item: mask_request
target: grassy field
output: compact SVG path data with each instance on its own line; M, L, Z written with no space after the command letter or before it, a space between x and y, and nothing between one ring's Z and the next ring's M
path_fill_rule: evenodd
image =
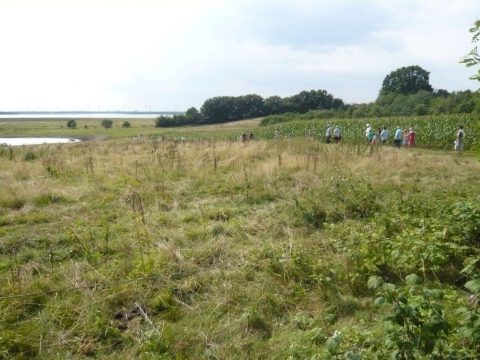
M365 126L368 122L374 129L386 127L390 130L390 142L397 125L408 131L411 126L415 129L417 136L416 141L419 148L452 150L457 127L462 124L466 130L465 145L465 150L480 153L480 137L476 136L480 131L480 122L475 115L465 114L416 117L401 117L354 119L324 119L316 118L316 111L301 115L290 114L267 117L263 119L267 124L270 120L287 121L280 123L274 123L263 126L261 119L244 120L221 124L201 126L188 126L177 128L154 128L154 119L129 119L132 128L121 128L125 119L114 119L112 129L104 129L101 125L102 119L76 119L78 125L76 129L70 129L66 126L67 120L36 120L32 121L4 120L0 121L0 136L67 136L87 139L96 138L125 138L138 137L175 139L184 138L188 140L220 140L235 141L243 133L253 132L257 139L268 140L274 138L277 129L284 138L301 137L308 137L324 142L324 136L327 125L338 125L342 130L343 142L350 144L363 144Z
M180 143L143 139L120 138L71 144L0 148L0 358L29 358L254 359L385 359L397 353L405 359L475 359L480 349L479 298L480 284L480 162L475 158L450 152L343 144L329 145L302 138L250 142L202 141ZM106 129L105 134L122 137L142 129L144 135L162 132L138 122L133 129ZM238 133L244 124L199 129L198 140L207 134ZM85 130L81 121L77 130L58 128L58 134L102 135L90 122ZM22 124L28 135L52 134L49 124L34 129Z
M241 133L258 127L260 119L232 122L223 124L198 127L170 128L155 128L155 124L154 119L113 119L113 127L107 130L101 126L102 119L76 119L77 124L77 128L71 129L67 127L67 120L56 119L44 120L0 120L0 137L17 136L64 136L82 138L117 138L136 137L140 136L147 137L155 137L164 136L170 139L185 137L192 139L236 139ZM128 120L132 126L128 128L122 128L123 122Z

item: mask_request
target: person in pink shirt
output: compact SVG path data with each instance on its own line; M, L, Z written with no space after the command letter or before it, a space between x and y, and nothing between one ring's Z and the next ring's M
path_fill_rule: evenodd
M408 141L407 143L409 147L411 147L415 146L416 134L412 127L411 129L410 127L408 134Z

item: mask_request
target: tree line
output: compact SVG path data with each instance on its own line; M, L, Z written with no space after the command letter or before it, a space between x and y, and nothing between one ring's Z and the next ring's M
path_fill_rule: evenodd
M265 99L258 95L253 94L242 96L220 96L207 99L201 107L200 111L193 107L187 110L186 115L175 115L171 117L162 116L156 119L156 127L210 124L260 117L264 117L263 124L287 121L296 114L314 113L316 117L330 117L353 118L392 116L429 115L471 113L480 113L480 92L465 91L451 92L441 89L434 89L429 82L429 72L417 65L413 65L399 68L393 71L384 78L378 97L374 102L359 104L346 104L342 99L336 98L325 90L316 90L304 91L290 97L271 96Z
M184 115L174 115L171 117L161 116L156 119L156 127L164 127L190 125L212 124L252 118L276 114L281 114L289 112L301 113L305 113L311 110L339 110L345 107L343 100L336 98L325 90L311 90L309 91L303 91L290 97L271 96L265 99L261 95L252 94L241 96L220 96L207 99L201 107L200 111L193 107L189 108Z

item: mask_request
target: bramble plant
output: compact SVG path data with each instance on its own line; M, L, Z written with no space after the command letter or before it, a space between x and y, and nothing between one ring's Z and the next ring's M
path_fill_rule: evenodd
M428 356L432 358L441 358L447 354L445 352L448 348L447 337L451 330L451 326L445 318L442 301L444 294L440 289L430 289L421 285L421 279L415 274L410 274L405 279L405 284L402 288L390 283L384 282L382 278L375 276L370 277L368 281L368 287L376 291L378 296L375 300L375 305L381 305L385 303L392 305L392 313L384 319L392 325L387 330L386 346L393 351L391 358L405 360Z

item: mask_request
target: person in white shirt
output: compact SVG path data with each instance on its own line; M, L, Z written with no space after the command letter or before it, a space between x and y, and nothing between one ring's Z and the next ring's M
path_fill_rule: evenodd
M465 133L463 129L463 125L460 125L456 133L455 148L455 150L459 152L459 153L463 151L464 141Z
M385 144L387 141L389 136L389 132L387 128L385 127L384 127L380 134L381 142L383 144Z
M334 131L334 140L337 145L340 142L341 138L341 130L339 126L335 126Z
M327 144L331 142L332 131L332 127L329 125L327 125L326 134L326 142Z

